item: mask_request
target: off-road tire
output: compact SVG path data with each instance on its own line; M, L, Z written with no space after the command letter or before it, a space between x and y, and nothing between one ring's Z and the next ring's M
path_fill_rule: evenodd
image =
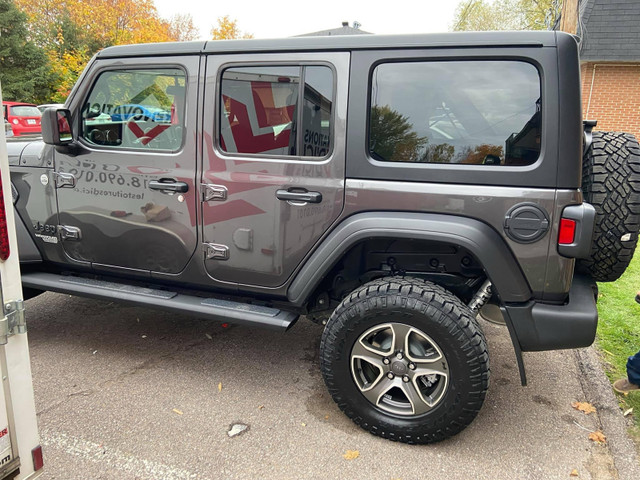
M577 267L579 272L591 275L596 281L603 282L615 281L622 275L632 259L637 242L640 225L640 148L637 141L633 135L620 132L593 132L593 142L584 154L583 161L582 187L585 201L593 205L596 210L595 226L591 252L588 259L579 260Z
M321 370L328 390L341 410L359 426L375 435L399 442L422 444L440 441L457 434L472 422L483 404L489 381L489 359L484 335L470 309L451 293L439 286L416 278L387 277L370 282L355 290L341 302L328 321L322 336L320 351ZM399 322L419 329L428 335L439 347L446 358L449 374L447 387L436 406L421 415L394 415L381 409L366 399L351 373L351 351L358 338L369 330L386 322Z

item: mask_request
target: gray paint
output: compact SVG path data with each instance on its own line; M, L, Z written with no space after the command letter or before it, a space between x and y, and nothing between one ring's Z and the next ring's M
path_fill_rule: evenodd
M582 200L577 191L567 190L485 186L477 185L451 185L428 183L362 180L348 179L346 183L346 195L345 210L340 220L360 212L373 210L382 211L434 213L463 216L475 219L487 224L500 234L506 246L514 253L535 296L542 297L544 291L557 292L558 296L564 298L569 290L574 260L557 255L553 243L558 237L557 225L560 213L569 204L581 204ZM524 245L509 239L502 229L506 213L514 206L523 202L533 202L548 213L552 229L535 243Z
M616 61L635 62L640 61L640 3L636 0L586 0L586 6L578 28L578 34L582 39L580 52L582 61Z
M277 267L261 276L247 263L224 264L205 260L204 250L195 243L217 242L224 233L223 223L205 219L199 198L190 198L194 215L182 234L175 228L166 233L185 245L175 248L187 255L192 254L181 271L166 272L132 268L126 261L85 261L72 251L74 245L42 245L35 240L46 260L77 269L152 279L158 283L177 284L190 288L252 294L268 299L284 299L303 266L345 219L373 209L390 215L431 214L468 217L487 226L507 256L514 255L520 265L518 269L531 293L508 297L521 302L532 296L555 302L564 301L571 285L574 261L556 252L557 220L564 206L583 203L579 190L579 121L579 101L570 93L568 105L560 105L558 90L575 88L577 67L558 67L558 63L577 63L575 41L568 35L552 32L503 33L499 32L397 36L363 36L355 38L316 38L128 46L105 49L93 60L67 102L75 116L73 128L78 130L77 112L99 69L107 66L183 64L190 74L187 142L182 150L174 154L117 151L119 161L127 165L140 161L177 160L190 166L194 187L212 173L226 175L221 181L240 188L238 198L272 216L272 238L299 237L300 248L293 254L280 247ZM544 69L545 133L542 159L531 168L424 165L395 165L391 168L372 167L365 151L368 68L381 58L436 58L444 56L464 59L481 57L523 59ZM334 148L331 158L305 162L295 158L265 158L223 154L214 139L216 130L218 66L257 61L332 63L337 73ZM25 159L21 172L29 185L22 211L27 225L33 221L55 221L54 211L45 216L42 207L56 205L56 192L63 212L60 218L67 222L70 189L51 190L40 185L31 167L47 167L52 152L42 154L41 143ZM506 238L502 229L506 211L522 201L534 202L548 213L552 229L532 245L523 245ZM327 214L311 221L285 225L284 219L297 215L313 219L314 211L307 206L282 206L275 196L278 188L300 186L323 193L322 209ZM73 218L100 218L100 222L86 221L86 225L97 224L105 239L132 231L129 219L116 219L95 210L95 205L73 214ZM229 238L233 260L257 246L258 224L242 220L237 227L246 237L239 247ZM84 144L82 153L74 158L63 152L56 153L56 170L66 163L98 160L106 165L106 151ZM243 192L243 182L231 182L232 176L250 174L244 185L255 181L254 170L263 174L260 194L254 197ZM353 51L350 58L358 58L347 75L348 50ZM483 256L486 270L492 270L491 259ZM348 129L346 112L347 90L350 104ZM558 85L557 75L571 78ZM99 242L113 251L113 243ZM203 52L213 53L207 58L198 56ZM202 112L197 99L204 99ZM349 158L346 175L344 157ZM169 58L156 57L170 52ZM132 204L131 212L140 206Z
M29 233L24 223L16 211L15 219L17 242L19 249L19 258L21 264L34 263L42 262L42 257L39 251Z

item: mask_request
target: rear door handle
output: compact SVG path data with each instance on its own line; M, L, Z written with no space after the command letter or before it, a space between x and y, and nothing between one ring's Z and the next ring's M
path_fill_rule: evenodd
M286 201L298 202L303 203L320 203L322 200L322 195L320 192L298 191L294 191L281 189L276 191L276 197L281 200Z
M169 179L161 179L159 180L154 180L149 182L148 185L151 190L155 190L173 193L186 193L189 188L188 184L184 182L176 181Z

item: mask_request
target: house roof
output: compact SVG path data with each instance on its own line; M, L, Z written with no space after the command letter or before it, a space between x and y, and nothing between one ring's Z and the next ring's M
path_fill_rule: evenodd
M640 61L640 0L583 0L584 8L578 27L578 34L581 38L581 59L589 61Z
M328 36L349 35L353 35L372 34L369 32L363 31L358 28L349 27L348 22L343 22L342 27L338 28L325 30L304 34L297 36Z

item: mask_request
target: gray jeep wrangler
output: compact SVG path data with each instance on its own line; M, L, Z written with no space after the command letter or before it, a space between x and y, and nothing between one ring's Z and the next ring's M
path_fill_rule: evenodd
M574 37L556 32L524 32L316 38L155 44L113 47L99 52L86 68L63 109L48 109L42 118L43 142L10 143L10 161L24 285L28 296L47 290L122 302L254 326L286 330L302 315L324 324L319 357L326 386L341 409L361 427L383 437L413 444L440 441L464 429L480 411L489 383L489 356L476 313L487 301L499 307L511 337L524 385L523 351L575 348L592 344L596 329L595 282L616 280L630 261L637 241L640 209L640 149L629 134L593 132L582 123L578 49Z

